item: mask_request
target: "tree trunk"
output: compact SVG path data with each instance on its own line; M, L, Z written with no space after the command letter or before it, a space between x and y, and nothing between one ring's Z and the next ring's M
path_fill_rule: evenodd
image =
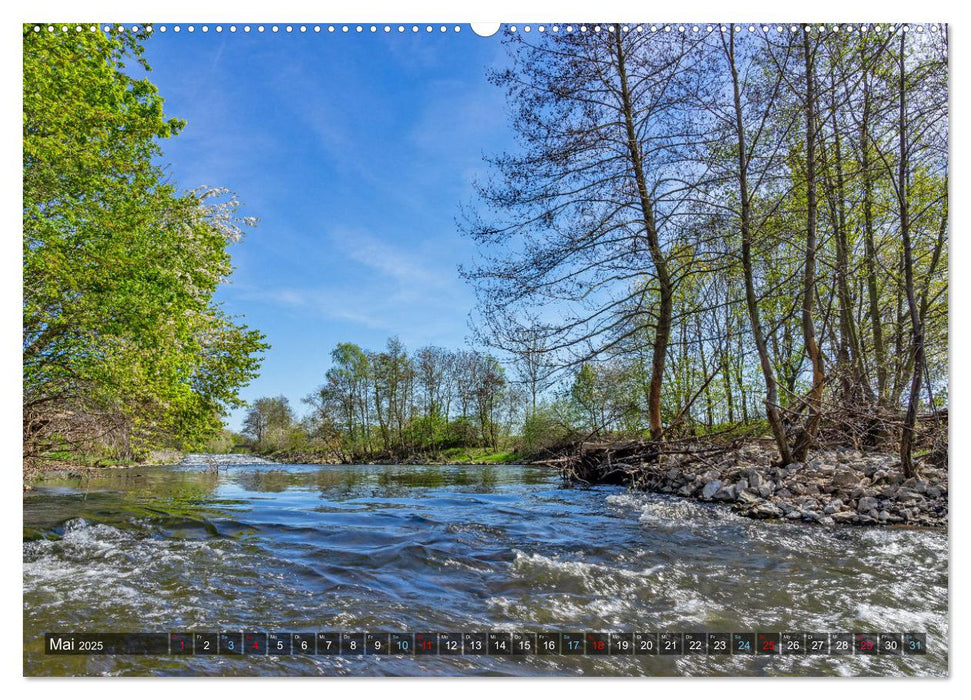
M817 238L816 167L816 133L814 63L809 40L809 32L803 31L803 47L806 75L806 98L807 212L807 224L806 249L803 274L802 305L802 326L804 345L812 366L812 387L807 398L808 413L792 454L795 461L804 461L814 441L820 418L821 401L824 379L823 357L816 340L813 313L815 294L815 273Z
M831 115L833 134L833 161L836 179L834 196L836 257L836 279L839 308L839 352L843 379L842 392L844 399L856 404L863 396L872 399L872 391L868 383L864 381L865 374L863 370L856 326L853 311L853 299L849 285L850 274L849 267L850 250L847 232L845 186L842 159L842 148L839 123L837 119L836 84L834 76L831 87L833 100Z
M897 189L899 208L905 288L911 326L912 363L910 388L900 447L900 456L903 473L908 478L915 476L912 454L914 431L921 387L924 359L923 325L915 291L912 246L910 230L907 184L908 166L908 157L906 135L905 33L900 31L899 79L899 160Z
M739 189L741 213L740 223L743 273L745 285L746 306L763 377L766 385L765 409L767 419L778 449L780 465L786 465L793 460L779 408L777 380L768 352L761 324L758 302L755 290L751 250L752 238L751 211L747 177L748 161L742 109L739 78L735 62L734 43L735 32L732 26L729 33L729 60L732 77L739 167Z
M865 254L864 259L868 300L877 384L876 400L879 406L885 402L887 389L887 372L881 313L879 303L879 291L877 279L877 266L873 216L873 177L870 160L870 125L871 105L870 89L866 73L863 79L863 105L861 121L861 172L863 191L864 238Z
M651 438L656 441L662 437L663 429L661 410L661 392L668 344L670 336L673 305L673 285L664 255L660 246L653 208L645 178L643 156L637 139L632 103L626 71L626 58L622 40L623 33L620 24L614 24L614 31L617 65L619 75L623 114L628 152L632 173L636 183L640 209L650 254L654 266L659 289L659 309L652 350L652 369L648 401L648 413Z

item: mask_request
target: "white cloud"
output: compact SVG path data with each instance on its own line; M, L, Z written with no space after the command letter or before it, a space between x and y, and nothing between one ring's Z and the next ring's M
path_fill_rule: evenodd
M364 230L338 229L326 236L330 244L319 255L325 259L312 283L268 286L253 283L251 269L248 282L235 281L226 288L227 295L236 300L263 304L337 322L344 322L387 333L416 336L425 333L440 339L464 332L466 315L472 304L471 294L455 269L454 250L425 241L406 247L383 240Z
M366 232L342 229L332 233L330 237L337 251L353 261L389 277L404 287L399 291L426 289L430 291L449 286L458 277L455 269L447 269L451 262L436 261L426 254L414 249L405 249L378 238Z
M271 288L237 284L227 288L231 295L240 300L265 304L318 314L329 319L355 323L372 329L389 330L385 323L377 317L360 311L361 305L356 299L352 299L346 292L317 288L303 288L281 287Z

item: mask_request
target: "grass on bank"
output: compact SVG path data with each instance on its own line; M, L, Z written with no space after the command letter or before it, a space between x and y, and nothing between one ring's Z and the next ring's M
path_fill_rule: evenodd
M456 447L444 450L436 455L438 460L448 464L474 463L479 464L512 464L527 461L527 456L515 451L504 451L494 452L487 448Z

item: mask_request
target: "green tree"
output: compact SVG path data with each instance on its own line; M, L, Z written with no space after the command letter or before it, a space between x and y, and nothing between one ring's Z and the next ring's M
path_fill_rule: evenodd
M254 401L247 411L243 424L243 433L254 439L260 446L265 448L271 444L277 446L282 443L284 438L294 422L294 414L285 395L277 397L262 397Z
M258 372L264 336L229 318L211 299L217 287L232 272L228 246L242 237L239 203L223 190L177 191L153 160L160 152L159 141L177 134L184 122L163 115L163 100L150 80L129 77L126 62L144 63L140 35L100 32L36 33L24 26L23 101L23 403L25 463L35 463L54 447L88 451L106 449L131 458L156 445L199 446L221 429L221 417L241 403L236 392Z

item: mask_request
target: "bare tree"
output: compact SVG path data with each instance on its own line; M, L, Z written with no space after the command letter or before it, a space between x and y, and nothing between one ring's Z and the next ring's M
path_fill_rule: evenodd
M699 141L679 107L687 91L681 78L691 71L692 51L699 40L682 33L635 33L620 25L607 25L587 33L551 35L533 43L520 37L510 40L514 67L494 77L506 89L519 114L513 125L527 147L524 155L505 155L492 161L498 177L480 190L482 201L494 214L486 218L473 213L466 228L483 248L504 249L465 275L477 285L481 310L485 316L539 313L546 304L570 304L572 314L546 326L542 343L551 353L570 352L569 364L576 365L610 349L648 325L651 329L651 367L647 411L651 437L659 440L663 436L662 391L672 324L673 296L680 275L662 229L675 238L683 215L677 193L685 188L682 151Z

